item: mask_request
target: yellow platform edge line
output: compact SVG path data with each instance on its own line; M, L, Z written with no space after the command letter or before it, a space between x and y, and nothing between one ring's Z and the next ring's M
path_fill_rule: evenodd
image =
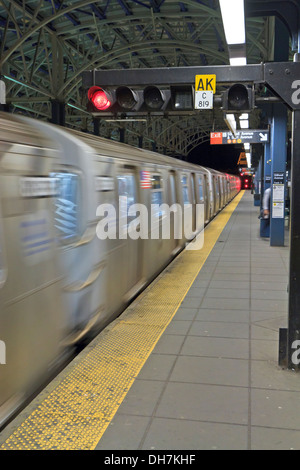
M145 360L146 361L153 351L168 325L169 325L176 314L181 304L195 281L217 241L228 222L231 216L241 200L245 193L245 190L241 190L238 194L209 225L209 226L205 228L206 234L206 239L212 235L211 231L216 233L214 233L214 238L210 245L211 245L203 258L202 262L197 271L193 276L193 277L185 291L172 315L169 319L165 326L161 331L155 342L149 351ZM187 253L184 251L178 256L183 256ZM157 282L161 281L158 276ZM194 251L189 252L194 254ZM160 275L163 276L164 272ZM207 233L209 229L210 233ZM130 308L135 308L135 306Z
M171 264L171 270L164 271L128 309L93 341L81 360L76 361L62 373L69 371L64 379L59 382L61 374L57 378L58 385L54 389L4 442L0 449L38 449L93 450L97 445L143 366L176 313L222 232L245 192L241 191L205 229L205 240L203 249L194 251L184 250ZM171 285L178 279L174 298L168 305L164 304L166 287L159 282L166 279L167 276ZM181 267L184 262L184 282ZM156 305L151 305L152 299L156 299Z

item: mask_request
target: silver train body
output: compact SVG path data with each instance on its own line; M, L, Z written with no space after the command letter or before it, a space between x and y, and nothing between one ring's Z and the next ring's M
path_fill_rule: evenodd
M0 425L6 422L33 392L52 375L69 350L82 339L98 331L119 315L133 297L157 275L186 244L186 237L174 238L175 220L171 220L171 236L165 239L153 237L149 226L149 237L143 239L121 238L117 234L115 238L100 239L97 234L99 204L111 204L118 211L121 196L126 197L130 204L140 203L150 209L150 203L191 205L193 233L201 229L195 216L196 203L202 205L206 224L240 191L240 178L115 142L19 116L0 113ZM164 215L158 212L155 220L159 226Z

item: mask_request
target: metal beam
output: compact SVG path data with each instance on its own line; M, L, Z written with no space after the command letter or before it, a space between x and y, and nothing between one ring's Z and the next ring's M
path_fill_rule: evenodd
M264 82L264 71L263 64L258 65L236 66L208 66L198 67L194 66L190 67L154 68L150 69L110 70L102 70L84 71L82 75L83 85L87 87L97 84L101 84L101 86L117 86L121 85L132 86L155 84L160 85L166 85L189 84L194 85L196 75L216 74L217 83L253 82Z
M288 29L290 33L292 41L292 49L296 51L300 45L300 38L299 34L300 28L300 5L298 0L248 0L245 3L245 14L247 17L256 16L276 16L282 20Z
M167 85L178 85L183 84L194 85L196 75L216 75L216 80L217 84L227 84L240 82L265 84L293 110L300 109L300 62L279 62L255 65L237 66L225 66L185 67L142 69L118 70L102 70L84 71L82 75L83 87L89 87L94 85L115 87L122 85L126 86Z

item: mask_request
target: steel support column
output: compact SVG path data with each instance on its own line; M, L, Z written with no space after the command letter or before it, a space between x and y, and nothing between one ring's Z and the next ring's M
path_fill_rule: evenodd
M289 309L287 339L287 360L288 368L300 370L300 356L299 352L300 348L300 216L300 188L299 184L300 172L300 110L294 110L293 115L292 159L291 162L291 209L290 232L290 268L289 291Z
M264 193L271 185L271 147L270 143L264 145L263 170L261 185L261 210L262 208L262 204ZM260 237L270 237L270 219L260 219Z
M262 165L262 161L263 157L261 157L259 161L258 166L255 172L254 185L254 206L260 206L261 202L261 181Z
M100 136L100 119L95 118L93 121L94 127L94 135L99 136Z
M271 203L270 234L270 246L284 246L284 234L285 230L284 226L285 220L285 191L286 169L287 147L286 148L287 130L287 110L285 106L281 104L278 104L273 106L273 115L271 129L271 168L272 180Z
M120 134L119 141L122 143L126 142L125 141L125 128L119 128L119 136Z
M51 102L52 106L52 117L51 122L58 125L65 126L65 103L62 102L57 100L54 100Z

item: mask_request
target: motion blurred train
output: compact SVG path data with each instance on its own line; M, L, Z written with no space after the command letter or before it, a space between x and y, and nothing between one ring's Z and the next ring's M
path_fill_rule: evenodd
M21 116L0 113L0 425L4 424L32 393L51 376L71 349L82 340L98 332L119 315L133 297L152 280L187 243L184 233L181 238L174 238L174 218L170 237L166 239L152 237L135 239L123 237L101 239L96 235L98 221L97 208L102 204L110 204L117 209L121 197L126 195L129 206L140 202L150 209L150 204L190 204L192 209L193 236L202 229L195 217L194 206L202 204L206 224L240 191L240 178L144 150ZM157 211L157 224L162 224L163 212Z

